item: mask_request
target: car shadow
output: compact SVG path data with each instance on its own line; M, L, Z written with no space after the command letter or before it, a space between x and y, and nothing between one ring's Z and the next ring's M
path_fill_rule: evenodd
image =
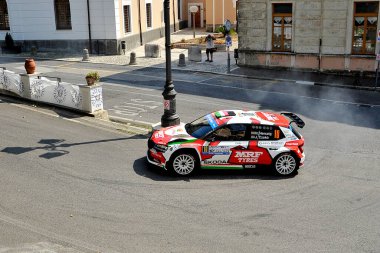
M228 180L245 179L268 180L282 180L291 179L295 177L298 173L298 172L294 175L286 177L282 177L276 176L270 171L268 167L256 168L257 169L235 170L221 170L223 169L215 170L203 170L201 169L194 174L188 177L182 177L173 175L164 169L158 167L151 164L147 161L146 157L142 157L134 161L133 168L136 174L140 176L148 178L155 181L187 181L189 182L193 180Z
M70 154L69 148L71 147L85 145L92 145L100 143L112 142L116 142L128 140L133 139L144 139L147 137L143 135L133 135L135 136L118 138L97 140L84 142L68 142L64 139L42 139L37 143L38 145L30 147L6 147L1 150L0 151L1 152L14 155L19 155L37 150L45 151L45 153L38 156L45 159L51 159Z

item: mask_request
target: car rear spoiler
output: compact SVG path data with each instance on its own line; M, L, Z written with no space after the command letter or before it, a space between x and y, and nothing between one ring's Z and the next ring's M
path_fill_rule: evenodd
M283 115L289 118L290 119L291 119L290 123L294 123L293 122L300 128L303 128L305 125L304 121L299 117L296 114L292 113L281 113L281 115Z

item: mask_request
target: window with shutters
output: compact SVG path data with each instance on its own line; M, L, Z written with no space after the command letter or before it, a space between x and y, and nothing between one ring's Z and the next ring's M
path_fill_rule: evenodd
M54 3L55 8L56 28L58 30L68 30L72 29L71 21L71 17L70 4L69 0L55 0Z
M178 13L177 16L178 14L178 19L181 20L182 20L182 0L177 0L177 9Z
M131 20L130 5L125 5L123 6L124 18L124 29L125 33L130 33L131 31Z
M352 42L352 54L368 54L372 55L375 54L376 41L378 20L378 14L379 2L355 2L354 5L353 35Z
M152 27L152 14L151 3L147 3L146 6L146 13L147 27L150 28Z
M7 4L6 0L0 0L0 30L10 30L9 22L9 18L8 13Z
M292 14L292 3L282 3L280 4L273 4L272 27L272 51L281 51L290 52L292 45L292 21L293 23Z

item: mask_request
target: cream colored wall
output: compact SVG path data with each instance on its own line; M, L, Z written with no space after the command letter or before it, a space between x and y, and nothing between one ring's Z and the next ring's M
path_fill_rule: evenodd
M183 18L182 20L188 20L189 8L189 4L193 4L191 3L198 4L203 4L203 10L205 14L205 0L184 0L183 3L183 8L182 12ZM205 16L204 14L204 18L205 20Z
M232 24L236 24L236 7L233 6L233 0L206 0L206 25L213 25L214 19L216 25L224 24L224 22L226 19L230 20ZM213 14L213 3L214 2L215 11ZM224 4L224 19L223 16L223 2ZM215 17L212 16L215 14Z
M164 28L163 0L150 0L152 1L144 0L140 0L141 16L141 27L142 33L153 29ZM134 34L138 34L140 30L139 25L139 15L138 0L130 0L131 6L131 19L132 31L130 35ZM124 21L123 6L123 2L129 2L125 0L119 0L119 12L120 22L119 29L121 37L130 34L124 34ZM152 28L147 28L146 11L146 3L152 3ZM170 3L170 17L171 25L173 25L173 1L174 1L175 15L175 19L178 23L177 8L178 8L177 4L177 0L171 0Z

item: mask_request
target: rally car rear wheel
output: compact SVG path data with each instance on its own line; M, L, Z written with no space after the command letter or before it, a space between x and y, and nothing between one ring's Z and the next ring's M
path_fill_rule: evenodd
M170 168L176 175L183 176L187 176L191 174L196 170L198 162L194 157L192 154L182 153L176 153L170 162Z
M295 157L290 153L283 153L285 154L280 154L275 160L273 164L274 170L276 173L277 174L281 176L288 176L294 174L298 169L299 165Z

